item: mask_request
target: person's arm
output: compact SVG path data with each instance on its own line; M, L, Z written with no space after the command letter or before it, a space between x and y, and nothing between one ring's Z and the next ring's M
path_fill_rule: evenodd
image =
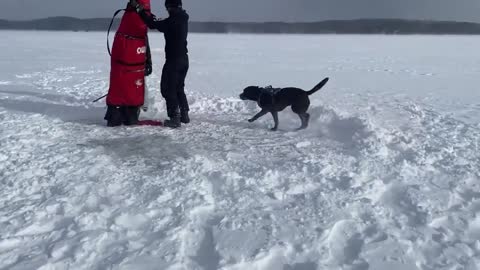
M153 68L151 56L151 52L149 42L147 36L147 50L146 55L145 72L145 76L150 76L152 74Z
M147 26L147 27L151 29L155 29L161 32L165 32L167 25L166 19L162 20L159 20L152 14L147 13L144 9L141 10L137 12Z
M147 26L148 28L152 29L156 29L161 32L165 32L167 24L166 19L164 20L159 20L152 14L145 11L144 7L135 0L130 0L129 3L135 10L136 11Z

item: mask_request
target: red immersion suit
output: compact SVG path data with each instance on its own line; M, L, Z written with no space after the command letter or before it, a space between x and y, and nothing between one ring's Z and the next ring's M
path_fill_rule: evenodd
M122 18L113 43L111 61L110 85L106 101L108 106L136 106L141 107L144 103L145 79L145 66L147 59L147 48L148 44L147 33L147 27L139 16L132 7L128 6ZM149 13L150 8L150 0L137 0L139 4L143 5Z

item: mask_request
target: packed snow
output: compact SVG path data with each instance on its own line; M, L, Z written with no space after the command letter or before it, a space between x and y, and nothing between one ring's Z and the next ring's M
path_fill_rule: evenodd
M0 50L0 269L46 269L291 270L407 270L480 269L480 57L478 53L479 36L399 36L273 35L191 35L189 39L191 65L186 86L192 109L192 123L177 130L155 127L130 127L106 128L103 119L106 104L90 102L107 92L110 65L103 33L25 32L3 31ZM288 110L280 113L280 132L268 131L274 123L269 115L252 124L245 121L259 111L254 103L239 100L240 90L249 85L295 86L310 89L326 76L331 81L312 97L310 128L299 132L293 131L300 125L298 117ZM154 73L148 80L150 110L140 116L145 119L164 119L166 108L158 89L163 56L163 36L153 33Z

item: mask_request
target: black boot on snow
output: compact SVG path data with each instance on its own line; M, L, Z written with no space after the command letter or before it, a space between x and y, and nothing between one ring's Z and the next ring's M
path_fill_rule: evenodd
M129 126L133 125L137 125L140 113L140 107L134 106L126 106L124 109L124 113L123 124Z
M173 128L177 128L181 127L181 123L180 116L174 116L176 117L172 117L169 119L164 121L164 126L167 127Z
M118 106L108 106L108 108L105 116L104 119L107 120L107 125L108 127L112 127L121 126L123 121L123 114L122 107Z
M172 106L168 103L168 99L167 101L167 114L170 119L164 121L164 126L172 128L179 128L181 125L180 108L179 110L178 106Z
M181 110L181 112L180 119L181 123L187 124L190 123L190 119L189 117L188 110Z

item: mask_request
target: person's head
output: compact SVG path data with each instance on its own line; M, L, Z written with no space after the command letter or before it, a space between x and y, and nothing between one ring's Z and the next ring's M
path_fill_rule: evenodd
M182 8L182 0L166 0L165 2L165 6L168 11L171 12Z

